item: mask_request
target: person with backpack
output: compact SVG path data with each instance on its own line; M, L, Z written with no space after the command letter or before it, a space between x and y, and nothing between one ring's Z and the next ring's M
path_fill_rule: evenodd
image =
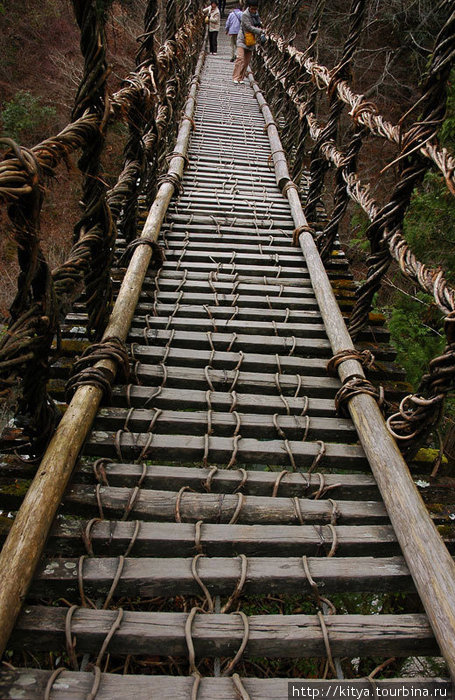
M212 0L211 4L202 11L206 16L205 20L208 25L208 31L210 52L212 55L217 53L217 44L218 32L220 28L220 13L217 2L216 0Z
M231 52L231 57L230 61L234 62L236 58L237 44L237 38L240 27L240 24L242 16L242 11L240 7L236 7L233 11L231 11L226 21L225 27L226 35L229 35L230 40Z
M261 42L265 41L265 36L261 27L261 21L258 12L258 4L257 0L246 0L247 9L243 12L237 39L237 57L235 61L233 74L232 78L234 83L239 84L244 80L248 66L251 60L253 50L257 40L260 39Z

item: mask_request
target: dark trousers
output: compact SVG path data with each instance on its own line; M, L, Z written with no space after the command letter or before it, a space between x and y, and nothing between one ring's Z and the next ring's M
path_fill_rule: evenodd
M217 42L218 32L216 31L209 31L209 39L210 53L217 53Z

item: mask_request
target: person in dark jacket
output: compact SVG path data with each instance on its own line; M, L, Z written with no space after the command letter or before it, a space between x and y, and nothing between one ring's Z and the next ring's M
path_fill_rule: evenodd
M247 9L243 12L237 39L237 57L234 65L233 82L237 84L242 82L245 77L248 66L251 60L252 52L257 39L259 39L263 33L261 26L261 21L258 12L258 5L257 0L246 0Z
M231 62L234 62L236 58L237 42L237 38L240 27L241 20L242 16L242 11L239 7L231 11L226 21L225 28L226 34L229 35L231 48Z

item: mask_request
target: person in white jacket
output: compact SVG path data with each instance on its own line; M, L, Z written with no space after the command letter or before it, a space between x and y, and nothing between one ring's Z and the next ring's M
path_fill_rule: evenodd
M208 23L209 42L210 52L212 55L217 53L217 40L220 27L220 12L216 0L212 0L211 4L203 10L203 11L206 16L206 23Z

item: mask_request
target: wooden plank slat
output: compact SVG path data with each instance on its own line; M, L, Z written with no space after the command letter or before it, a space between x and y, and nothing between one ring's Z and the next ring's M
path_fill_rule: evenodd
M143 363L138 363L135 368L135 373L138 379L138 383L145 386L157 386L161 385L165 376L167 388L180 388L206 390L213 387L212 391L225 392L234 391L238 392L265 395L281 393L285 397L298 395L311 397L328 398L333 398L340 387L338 378L305 376L301 374L280 374L277 380L274 374L214 369L210 368L205 371L199 368L185 367L173 367L170 363L166 363L165 375L162 365L150 365Z
M162 388L161 392L153 397L153 404L150 400L157 390L149 388L132 385L127 395L126 388L122 386L115 387L113 391L112 406L129 406L141 408L145 405L152 405L157 408L172 409L178 401L183 411L192 408L200 410L207 410L207 391ZM255 411L259 414L285 413L285 407L279 397L250 394L237 394L236 410L240 412L251 412ZM333 401L327 399L309 398L308 412L309 416L336 416ZM209 395L213 411L228 412L233 405L234 398L230 393L213 392ZM287 401L292 414L300 415L306 404L304 397L299 398L287 397ZM53 395L64 399L64 387L62 382L55 381L50 383Z
M302 255L296 255L291 253L292 249L288 248L286 255L271 254L270 252L265 252L262 247L262 254L257 246L253 251L246 250L240 246L235 248L235 257L231 247L231 250L225 250L212 244L208 250L197 246L190 243L187 247L174 247L166 249L166 261L171 262L182 257L182 263L186 268L188 262L198 261L203 262L212 259L217 263L226 264L231 264L231 261L237 264L249 264L253 263L258 266L262 265L276 267L281 266L303 268Z
M414 591L413 583L403 557L383 558L366 557L360 558L333 558L309 557L307 561L312 578L325 594L367 591L384 592ZM176 595L200 596L201 590L191 571L193 558L126 558L115 593L116 598L127 596L150 598L156 596L170 597ZM286 594L312 595L312 590L304 570L301 557L248 558L246 579L242 591L243 595ZM72 599L78 599L78 581L74 573L79 565L79 558L48 558L39 566L30 595L29 600L66 594ZM230 595L237 585L241 571L241 563L238 557L234 558L221 557L205 558L198 561L197 573L212 595ZM84 561L83 571L84 589L87 594L101 596L108 593L118 568L118 558L106 557L102 558L92 557Z
M238 305L238 311L231 305L223 307L222 302L217 306L213 303L213 294L210 302L206 304L190 304L182 297L178 303L178 311L179 317L201 318L207 318L209 310L215 320L229 319L235 314L235 319L247 321L271 322L272 319L277 323L321 323L321 317L317 309L287 309L259 308L247 307ZM156 306L150 304L150 312L156 311L161 318L171 315L176 309L176 305L157 302ZM137 320L142 316L138 308L137 309Z
M101 684L96 696L97 700L149 700L156 697L162 700L189 700L195 684L195 677L149 675L139 676L102 673ZM42 700L51 672L46 670L11 668L4 670L0 676L0 692L4 698L24 698L27 692L27 700ZM293 683L297 689L305 688L305 679L277 678L264 679L254 678L242 678L241 682L249 697L255 700L271 699L276 700L288 700L288 683ZM398 679L374 680L374 686L364 679L351 679L336 682L340 685L340 697L367 697L366 693L373 693L375 687L380 697L397 697L409 679L397 678ZM93 673L64 671L55 681L52 687L52 700L80 700L88 695L93 686ZM238 700L239 694L232 678L207 678L202 678L198 690L197 700ZM327 697L333 689L333 681L311 679L311 693L314 689L314 697ZM451 690L450 681L438 678L434 686L438 691L438 697L449 697ZM412 681L417 688L429 688L430 679L422 677L413 677Z
M231 319L217 319L213 321L209 318L195 318L189 319L176 316L171 318L150 315L146 318L135 316L132 321L129 337L133 338L137 327L147 325L147 334L157 329L166 329L170 328L174 330L187 331L198 330L202 332L237 333L242 333L255 336L262 334L263 339L275 336L298 339L307 343L316 345L315 351L317 354L319 343L326 343L326 333L323 325L317 322L309 323L300 323L292 322L284 323L280 321L273 324L263 321L253 321L247 324L235 318ZM66 317L65 328L71 329L71 324L82 327L86 324L86 314L71 313ZM384 329L379 327L374 329L374 337L377 342L387 342L389 335ZM368 327L359 334L360 340L372 339L372 331Z
M230 263L206 262L191 262L189 261L185 263L185 268L189 271L197 271L199 274L204 271L208 274L210 272L229 273L233 275L248 275L248 278L259 278L264 276L269 276L276 280L284 281L289 277L296 283L303 279L309 279L309 274L305 266L298 267L294 267L282 265L255 265L251 263L235 262ZM163 269L169 272L173 273L177 268L175 263L171 261L165 261L163 264ZM342 269L338 271L331 269L332 278L345 279L347 273Z
M438 648L426 616L417 614L400 615L330 615L325 618L333 656L347 656L392 655L400 657L438 654ZM316 615L254 615L249 617L249 634L244 656L264 656L275 658L325 657L326 653L320 622ZM112 654L125 655L151 654L165 656L186 656L185 624L189 615L179 613L131 612L125 610L121 624L111 639L108 649ZM11 649L48 650L65 644L65 619L69 609L41 606L27 606L19 618L10 640ZM192 637L196 654L200 658L228 657L237 653L245 633L242 621L236 613L229 615L197 614L192 626ZM98 652L117 616L117 611L78 608L73 614L71 629L77 640L77 649L81 654Z
M356 433L348 420L340 418L310 418L284 415L277 418L279 426L285 433L288 439L299 440L306 434L306 440L317 440L323 433L326 440L335 441L356 442ZM126 409L107 407L98 412L93 429L100 431L115 431L127 428L135 433L146 432L155 416L155 411L144 409ZM168 411L164 410L154 424L154 433L204 435L207 431L207 411ZM258 414L241 414L242 436L275 439L278 435L271 416ZM231 413L211 412L211 425L218 436L231 437L237 425L236 417Z
M141 459L176 459L197 461L202 460L206 448L205 438L182 435L173 435L153 434L153 440L149 435L142 433L137 434L124 432L118 437L117 443L120 447L119 455L115 446L115 434L102 431L92 431L86 443L85 454L106 457L117 456L121 458L136 459L142 454ZM235 449L237 462L242 463L258 463L268 465L283 465L290 466L291 461L283 440L256 440L252 438L226 438L210 436L208 442L208 463L226 464L230 462ZM363 449L358 445L349 445L334 443L326 443L324 453L318 465L346 469L363 469L367 467ZM310 468L322 449L322 444L289 440L289 446L297 467Z
M205 367L211 359L214 368L233 369L237 366L242 356L237 352L229 352L217 351L212 355L211 351L203 349L193 350L187 348L183 349L171 346L167 355L167 364L175 366ZM289 374L298 372L310 376L327 376L327 360L323 358L310 358L291 355L278 355L279 362L283 372ZM243 370L252 372L260 370L267 372L277 371L277 363L276 356L262 353L244 353L241 366ZM157 363L161 361L166 351L164 347L142 345L138 343L133 348L134 359L139 360L143 363ZM404 379L404 372L391 363L381 361L377 366L369 371L369 375L372 379L394 376L398 379Z
M142 464L127 464L107 461L102 465L109 485L116 486L132 486L142 477L142 487L179 491L182 487L187 485L197 492L231 493L240 491L248 495L272 496L276 489L276 496L297 497L313 497L323 495L327 488L327 494L334 498L377 500L378 492L376 483L371 474L327 474L315 473L309 474L277 471L249 470L245 473L235 469L218 469L215 473L209 468L156 465L146 465L145 470ZM93 464L82 465L74 472L73 483L93 482ZM211 474L209 488L206 481ZM15 472L16 477L20 474Z
M228 523L235 517L237 523L252 524L258 523L291 525L300 523L298 507L305 523L325 524L331 522L332 514L336 512L336 521L346 525L388 523L388 517L382 503L373 501L337 501L335 507L333 502L321 499L317 500L299 498L297 505L294 499L278 497L248 496L233 494L204 494L189 492L179 493L166 490L141 489L137 495L131 513L131 517L145 521L177 521L177 507L183 522ZM100 486L96 492L92 485L74 484L67 491L64 502L65 510L90 517L97 514L100 503L105 516L113 519L121 517L130 501L133 488Z
M295 345L292 334L280 336L270 335L251 335L242 333L230 328L225 332L212 332L212 340L215 348L224 350L229 348L246 352L268 351L272 354L278 353L289 354L294 347L293 354L317 357L331 357L328 341L324 338L295 337ZM184 331L179 329L165 330L159 328L151 329L146 331L131 327L128 338L132 342L148 340L148 343L167 344L174 330L172 346L211 349L206 332L214 329L208 325L205 332ZM394 359L396 353L393 348L365 343L357 343L360 348L369 347L373 348L381 359ZM233 332L237 332L234 340Z
M333 532L329 526L296 525L234 525L202 524L200 540L203 552L210 556L235 556L242 553L248 556L313 556L329 552L333 541ZM142 522L140 526L131 556L156 556L161 557L194 556L196 531L193 523L176 523ZM342 556L370 555L379 556L394 556L400 553L392 527L385 525L351 526L338 525L336 529L337 555ZM95 553L112 556L123 554L129 545L136 529L135 522L103 521L94 524L91 530L91 539ZM52 529L49 542L49 551L74 556L86 552L81 536L88 523L77 519L67 518L65 522L57 521ZM452 549L455 538L447 542Z
M241 309L247 308L252 311L269 310L271 305L273 310L283 314L283 309L316 310L317 306L315 298L300 297L298 298L285 296L269 295L264 296L240 294L236 295L220 293L217 297L220 304L226 304L231 311L232 316L234 306L237 305ZM178 293L169 291L160 292L157 296L157 301L159 306L164 305L174 306L176 301L180 298L180 305L192 304L212 306L214 302L214 295L212 291L208 289L208 293L198 293L184 292L182 296ZM153 304L144 301L139 303L137 310L140 313L150 313L153 309Z

